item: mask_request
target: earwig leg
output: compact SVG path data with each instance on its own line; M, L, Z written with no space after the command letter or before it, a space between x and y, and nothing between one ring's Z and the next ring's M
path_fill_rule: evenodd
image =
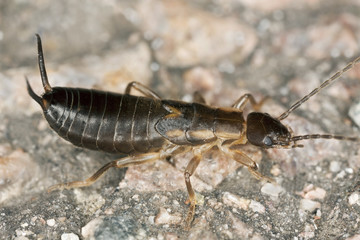
M193 102L204 104L206 104L206 102L204 98L199 91L195 91L193 94Z
M263 98L260 102L256 102L255 98L250 94L246 94L242 96L233 104L233 106L231 107L241 110L242 112L244 108L248 101L250 101L250 103L255 111L259 111L262 106L264 103L268 98L268 97Z
M55 190L72 189L70 188L84 187L89 186L95 182L98 179L109 169L113 167L116 167L116 162L118 161L113 161L111 162L110 162L101 167L97 172L87 179L83 181L76 181L65 183L57 184L52 186L48 188L48 192L51 192Z
M274 180L268 177L261 174L258 170L258 168L256 162L242 152L238 150L231 150L233 153L233 158L238 162L246 166L247 167L249 172L259 180L264 180L268 182L274 182Z
M131 89L133 88L140 92L145 96L150 98L159 99L159 100L161 99L160 96L150 89L144 85L138 82L134 81L128 84L125 90L125 94L130 94Z
M189 229L193 220L195 212L195 208L196 202L195 197L195 193L193 189L190 181L190 177L192 176L195 171L201 160L201 156L197 155L191 159L186 168L184 173L185 181L187 189L189 195L190 205L188 213L186 218L185 225L185 229Z
M91 185L96 181L109 169L113 167L120 168L128 167L129 166L142 164L148 162L154 161L160 158L160 153L145 153L147 154L143 154L135 156L131 156L110 162L106 164L97 171L97 172L87 179L83 181L76 181L65 183L57 184L52 186L48 189L48 193L49 192L56 190L69 189L73 188L90 186Z

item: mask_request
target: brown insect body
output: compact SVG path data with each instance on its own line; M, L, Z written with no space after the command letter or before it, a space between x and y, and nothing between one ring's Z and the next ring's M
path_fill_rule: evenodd
M195 193L190 182L190 178L195 171L202 158L203 153L216 146L228 157L237 161L245 166L256 178L268 181L273 180L258 172L257 164L242 151L232 148L235 145L250 144L264 148L286 148L303 147L295 142L301 140L318 138L359 141L359 138L330 135L316 134L293 136L289 129L280 122L299 106L350 69L360 61L360 56L317 88L294 104L278 118L273 117L266 113L256 112L249 113L245 122L242 110L249 101L255 110L259 110L264 101L257 103L251 94L246 94L238 99L231 108L216 108L205 105L202 96L196 96L199 102L189 103L172 100L164 100L148 88L137 82L133 82L128 85L124 94L120 94L88 89L51 87L48 81L44 61L40 37L36 34L38 46L38 59L41 77L45 92L41 97L36 95L27 81L29 95L40 105L49 124L60 136L77 146L97 150L113 153L124 153L130 156L110 162L105 165L89 178L83 181L77 181L54 185L49 190L89 186L112 167L121 168L162 159L184 151L192 151L194 156L189 162L184 173L186 186L189 194L190 206L185 225L189 228L195 212ZM145 96L134 96L129 93L134 88Z
M187 103L179 101L154 99L147 97L135 96L127 94L118 94L90 89L68 88L55 87L49 92L44 94L40 103L43 109L45 117L51 128L66 140L77 146L95 150L99 150L111 153L117 153L134 154L160 150L167 139L172 144L195 146L215 141L219 138L226 140L230 138L237 139L243 135L245 121L241 111L214 108L198 103Z

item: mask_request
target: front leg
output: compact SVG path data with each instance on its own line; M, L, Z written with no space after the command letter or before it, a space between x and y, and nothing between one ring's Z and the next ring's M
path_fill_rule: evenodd
M262 174L258 171L258 167L256 162L240 150L229 148L232 146L224 145L218 145L219 149L229 158L234 160L247 167L249 172L257 179L259 180L263 180L269 182L275 182L274 180Z
M247 167L249 172L257 179L259 180L263 180L269 182L275 182L273 179L266 176L262 174L258 171L258 167L255 161L251 159L251 158L241 151L239 150L230 150L230 152L232 152L233 159L238 162Z

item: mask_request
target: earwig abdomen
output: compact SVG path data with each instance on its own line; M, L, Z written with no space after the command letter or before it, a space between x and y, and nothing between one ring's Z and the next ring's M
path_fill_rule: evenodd
M159 149L165 140L151 126L157 122L162 114L159 114L159 110L160 104L156 104L154 100L149 98L133 96L93 90L73 88L62 88L54 87L52 91L43 95L44 110L44 114L49 124L61 137L77 146L95 150L100 150L111 153L127 153L125 154L146 152L152 149ZM161 112L166 113L164 108Z

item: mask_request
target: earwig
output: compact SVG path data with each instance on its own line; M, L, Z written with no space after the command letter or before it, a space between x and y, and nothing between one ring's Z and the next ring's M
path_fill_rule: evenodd
M38 61L42 82L45 92L41 97L34 92L26 78L28 93L42 108L44 115L50 126L61 137L75 145L80 147L112 153L121 153L129 155L106 164L93 175L84 181L76 181L58 184L50 187L49 191L89 186L97 180L110 168L121 168L151 162L169 157L185 151L193 151L193 156L185 169L184 176L190 202L189 210L185 220L186 228L190 227L194 217L196 200L190 179L200 162L204 153L216 146L228 157L247 167L250 173L260 180L274 181L259 172L257 164L243 152L233 147L248 143L263 148L294 148L303 146L297 141L312 139L327 139L346 140L360 142L360 138L324 134L294 135L281 121L301 105L353 67L360 62L360 56L351 62L344 68L336 73L317 88L294 104L286 111L278 117L274 117L266 113L258 112L265 101L256 102L252 94L246 94L238 99L231 108L217 108L206 105L202 96L197 93L194 98L197 102L189 103L172 100L163 100L159 95L140 83L132 82L127 86L124 94L113 93L90 89L54 87L50 86L47 76L40 35L36 34L38 50ZM246 120L243 114L243 110L249 101L255 111L248 114ZM145 96L137 96L129 95L132 89L137 90Z

